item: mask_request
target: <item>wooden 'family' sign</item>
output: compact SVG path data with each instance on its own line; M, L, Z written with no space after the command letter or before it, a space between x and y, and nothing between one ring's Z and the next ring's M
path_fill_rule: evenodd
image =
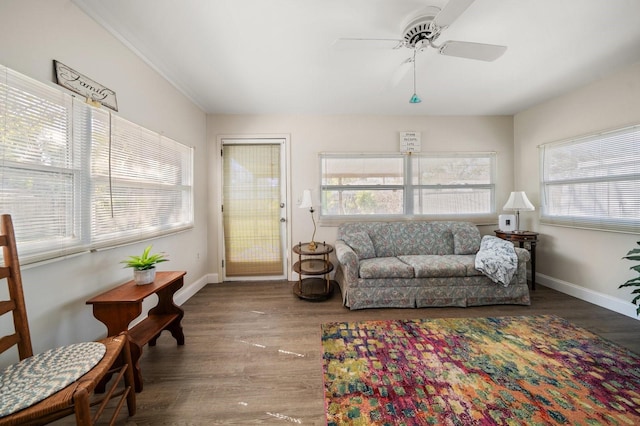
M117 112L117 103L115 91L109 89L58 61L54 59L54 65L57 79L56 83L74 92L86 97L90 101L99 103Z

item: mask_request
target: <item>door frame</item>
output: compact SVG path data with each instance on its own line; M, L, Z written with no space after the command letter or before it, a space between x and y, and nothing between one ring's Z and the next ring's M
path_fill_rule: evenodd
M236 140L256 141L257 140L267 143L271 141L283 144L282 149L281 157L283 161L281 174L283 178L282 186L285 199L282 202L286 203L283 211L283 216L285 220L284 232L283 241L284 239L283 256L285 270L284 273L288 281L292 281L290 246L291 248L291 236L292 232L290 219L292 212L291 208L290 177L290 134L223 134L217 135L216 152L216 176L217 182L216 189L216 201L215 206L218 218L217 223L217 250L218 252L216 270L222 282L226 277L223 265L225 254L224 237L224 227L222 210L223 200L223 159L222 154L223 140L231 139Z

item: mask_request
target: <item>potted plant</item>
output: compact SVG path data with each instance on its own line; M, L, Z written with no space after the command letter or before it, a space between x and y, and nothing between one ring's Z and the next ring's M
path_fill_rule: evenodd
M632 295L636 295L632 301L632 303L638 306L636 312L640 317L640 276L637 276L620 285L619 288L626 287L638 287L632 291ZM629 251L623 258L634 261L640 261L640 248L636 248ZM640 262L634 266L631 266L630 269L634 270L640 274ZM640 240L636 243L640 246Z
M134 280L136 284L140 285L154 283L156 270L155 265L158 263L165 262L169 260L164 253L150 254L152 246L148 245L140 256L129 256L128 259L119 262L125 264L125 267L133 268L134 274Z

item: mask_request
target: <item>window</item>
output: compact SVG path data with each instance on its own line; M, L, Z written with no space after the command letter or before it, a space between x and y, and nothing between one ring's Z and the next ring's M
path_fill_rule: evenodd
M412 174L413 206L411 210L414 214L438 216L459 215L480 216L495 213L494 188L494 170L495 156L490 154L464 154L456 155L446 154L438 155L413 155L409 157Z
M540 147L542 185L541 216L542 223L621 232L640 233L640 125L572 140L546 144Z
M192 172L192 149L109 113L111 120L111 141L100 138L94 141L91 160L92 203L91 214L91 231L94 246L105 246L138 240L187 228L193 225Z
M13 216L22 263L26 264L89 250L143 239L192 226L193 220L192 195L192 149L140 127L106 111L94 108L63 92L0 66L0 211Z
M324 154L320 155L322 177L321 182L321 214L324 219L369 216L378 218L385 216L424 216L434 219L459 219L462 215L465 219L478 221L491 218L495 213L495 153L415 153L411 155L393 154Z
M404 192L404 159L401 155L389 156L363 155L352 156L323 154L321 158L322 182L322 203L321 216L384 215L403 214Z

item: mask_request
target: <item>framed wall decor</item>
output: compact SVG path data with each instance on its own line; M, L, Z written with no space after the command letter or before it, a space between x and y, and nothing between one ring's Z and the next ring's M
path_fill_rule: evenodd
M85 97L89 100L103 105L115 111L118 111L117 104L116 93L112 90L105 87L91 79L58 61L54 59L54 64L56 79L56 83L76 93Z
M404 153L421 152L421 133L414 131L407 131L403 132L400 132L400 152Z

